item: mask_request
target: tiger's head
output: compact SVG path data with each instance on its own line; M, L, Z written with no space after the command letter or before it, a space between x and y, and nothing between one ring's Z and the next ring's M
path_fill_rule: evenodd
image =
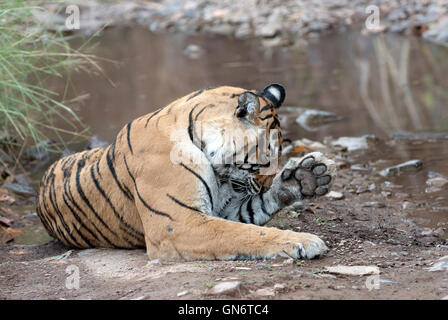
M227 87L225 89L231 100L226 102L220 99L206 112L201 117L201 148L211 163L217 175L222 182L228 182L234 191L239 193L256 194L269 188L277 171L280 162L282 139L278 110L285 98L285 90L281 85L271 84L261 91L251 91ZM215 116L210 116L212 111ZM234 93L228 93L231 89Z

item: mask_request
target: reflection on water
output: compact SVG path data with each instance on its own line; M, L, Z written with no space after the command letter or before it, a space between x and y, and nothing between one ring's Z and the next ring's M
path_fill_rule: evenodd
M292 49L264 49L255 41L238 41L220 37L188 36L178 34L156 35L142 29L111 29L98 38L99 44L92 52L96 55L118 61L120 64L102 63L107 77L81 74L73 74L74 96L83 95L89 96L79 108L78 113L93 133L111 141L121 127L134 118L153 111L179 97L201 88L219 85L230 85L259 89L272 82L282 83L288 89L285 105L319 109L337 113L343 120L323 126L320 130L311 132L304 130L291 119L285 129L286 135L293 139L304 137L321 140L326 136L358 136L366 134L374 134L381 138L391 138L394 132L401 130L417 132L448 132L448 57L448 49L427 43L415 38L403 38L393 34L368 37L352 32L324 36L309 43L307 47ZM384 159L393 165L416 157L425 163L424 171L400 181L418 198L426 199L429 204L435 202L446 210L436 212L436 222L443 218L448 222L448 201L438 195L433 200L423 193L427 171L436 171L448 177L448 140L421 144L397 141L395 145L373 150L371 156L376 159ZM183 52L191 43L200 47L199 57L194 60ZM425 213L427 219L432 219L430 213Z
M264 49L255 41L238 41L220 37L190 37L178 34L156 35L142 29L111 29L98 38L99 44L93 51L96 55L118 61L120 64L102 63L107 77L77 74L72 77L75 88L73 96L87 94L88 98L79 109L82 118L94 132L110 140L127 121L157 109L177 98L200 88L224 84L259 89L272 82L282 83L287 89L286 105L320 109L335 112L345 118L342 124L326 126L317 132L309 133L297 127L288 128L294 137L305 136L313 140L328 136L375 134L381 137L389 137L397 130L418 131L439 131L448 130L448 78L443 76L448 72L448 49L421 41L416 38L405 38L394 35L366 37L352 31L328 36L313 41L306 47L298 49ZM199 58L191 59L183 52L191 43L201 47Z

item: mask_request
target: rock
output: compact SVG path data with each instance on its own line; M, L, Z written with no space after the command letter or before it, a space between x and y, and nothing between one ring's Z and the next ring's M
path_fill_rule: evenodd
M445 296L440 300L448 300L448 295L446 296Z
M406 162L405 162L395 166L389 167L379 172L380 175L384 177L400 176L401 174L408 173L413 173L418 171L422 169L424 163L420 160L411 160Z
M441 177L433 177L435 178L431 178L426 181L426 184L431 187L440 188L444 188L447 184L448 186L448 179Z
M433 231L433 234L441 238L445 235L445 228L441 227L437 228L437 229Z
M333 274L352 275L364 275L379 274L380 272L379 268L376 266L347 266L340 265L336 266L333 266L325 267L325 271Z
M29 186L16 183L12 183L7 181L3 184L3 188L4 187L10 191L19 195L26 196L34 196L37 194L35 190L31 187Z
M182 291L178 293L177 292L177 297L180 297L185 295L189 293L189 291L185 290L186 291Z
M448 271L448 255L446 255L433 264L432 267L428 268L428 271L433 272L444 271Z
M89 141L88 145L86 146L86 150L92 150L90 149L105 147L109 145L109 143L100 137L96 135L93 135Z
M61 155L61 158L65 158L64 157L77 153L75 151L68 149L64 149Z
M147 262L147 266L158 264L162 264L161 263L160 259L153 259L155 260L151 260Z
M275 284L273 289L276 291L280 291L286 288L286 284L284 283L279 283Z
M203 51L201 47L197 45L193 44L189 44L184 50L183 53L192 59L197 59L202 55Z
M383 203L375 201L372 202L366 202L362 204L362 207L366 207L379 208L383 208L387 206Z
M16 174L18 175L14 175L14 181L19 184L29 186L30 182L30 181L26 175L22 174Z
M3 163L14 164L15 162L8 154L1 149L0 150L0 163L3 162Z
M54 142L50 140L47 140L40 142L34 147L25 151L23 155L24 158L30 160L38 160L40 161L49 159L50 155L48 150Z
M439 192L443 190L442 188L434 187L430 186L432 187L425 188L425 193L432 193Z
M417 140L430 140L428 139L435 140L448 140L448 133L416 133L404 131L397 131L399 132L395 132L393 138L396 139Z
M372 135L363 135L365 136L357 137L341 137L338 139L332 142L331 145L336 146L342 147L346 149L350 152L353 151L366 149L369 147L368 142L374 140L376 140L376 137Z
M320 126L337 121L341 119L341 117L334 113L326 111L314 109L304 109L300 116L296 118L296 123L302 126L305 130L312 131L317 131Z
M210 294L217 295L233 295L239 291L241 287L241 282L239 281L231 281L227 282L222 282L217 284L212 288L209 291Z
M25 218L29 220L36 221L40 220L39 219L36 213L30 213L26 215Z
M334 191L330 191L327 195L324 196L333 200L340 200L344 198L344 197L343 193Z
M271 297L275 296L275 293L274 289L270 288L262 288L264 289L259 289L255 291L255 295L263 297Z

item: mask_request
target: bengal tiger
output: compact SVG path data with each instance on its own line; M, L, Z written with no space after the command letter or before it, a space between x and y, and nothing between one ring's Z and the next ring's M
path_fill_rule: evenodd
M150 259L171 260L213 260L268 259L284 253L293 258L315 258L328 250L323 240L315 235L262 226L280 209L297 200L310 198L327 193L334 179L335 163L316 151L301 158L291 158L281 170L271 164L280 159L282 141L278 111L285 98L285 90L281 85L273 84L260 91L224 86L199 90L176 100L165 107L130 122L121 129L113 143L106 147L89 150L66 156L53 163L42 178L37 203L37 213L49 234L67 246L78 248L106 247L121 248L145 248ZM239 146L235 143L236 137L243 137L245 142ZM274 141L263 148L260 139ZM247 141L255 137L255 143L251 144ZM249 161L253 154L257 154L254 161Z

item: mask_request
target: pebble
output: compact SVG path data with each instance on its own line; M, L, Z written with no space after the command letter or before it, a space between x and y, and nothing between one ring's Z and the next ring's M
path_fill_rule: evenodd
M31 187L30 186L16 183L12 183L8 181L7 181L3 184L3 188L4 187L10 191L19 195L26 196L34 196L37 194L35 190Z
M315 131L319 127L326 124L339 120L341 118L337 114L330 112L321 110L313 109L305 109L305 111L301 113L299 117L296 118L296 123L297 123L306 130L311 131Z
M100 137L96 135L93 135L89 141L86 147L86 150L90 150L95 148L104 147L108 146L109 144L107 141Z
M177 292L177 297L180 297L188 294L190 292L187 290L183 291L182 291L178 293Z
M383 208L387 206L385 204L381 202L374 201L372 202L366 202L362 204L362 207L368 207L379 208Z
M340 192L332 191L331 191L324 197L330 198L332 200L340 200L344 198L344 194Z
M435 177L427 180L426 183L428 186L438 188L442 188L448 185L448 179L441 177Z
M405 162L395 166L389 167L379 172L379 174L385 177L399 176L404 173L411 173L416 172L422 169L424 163L420 160L411 160L406 162Z
M332 142L331 145L335 146L339 146L345 148L350 152L353 151L366 149L369 147L368 142L376 139L376 137L372 135L363 135L365 136L357 137L341 137L338 139Z
M239 281L231 281L227 282L222 282L217 284L212 288L209 291L210 294L219 295L219 294L226 295L232 295L239 291L241 287L241 282Z
M437 260L429 269L428 267L428 271L433 272L444 271L448 271L448 255L447 255Z
M380 272L379 268L376 266L347 266L339 265L337 266L333 266L325 267L325 271L331 273L335 274L350 275L364 275L379 274Z
M270 288L262 288L264 289L259 289L255 291L255 295L265 297L270 297L275 296L275 292L274 289Z

